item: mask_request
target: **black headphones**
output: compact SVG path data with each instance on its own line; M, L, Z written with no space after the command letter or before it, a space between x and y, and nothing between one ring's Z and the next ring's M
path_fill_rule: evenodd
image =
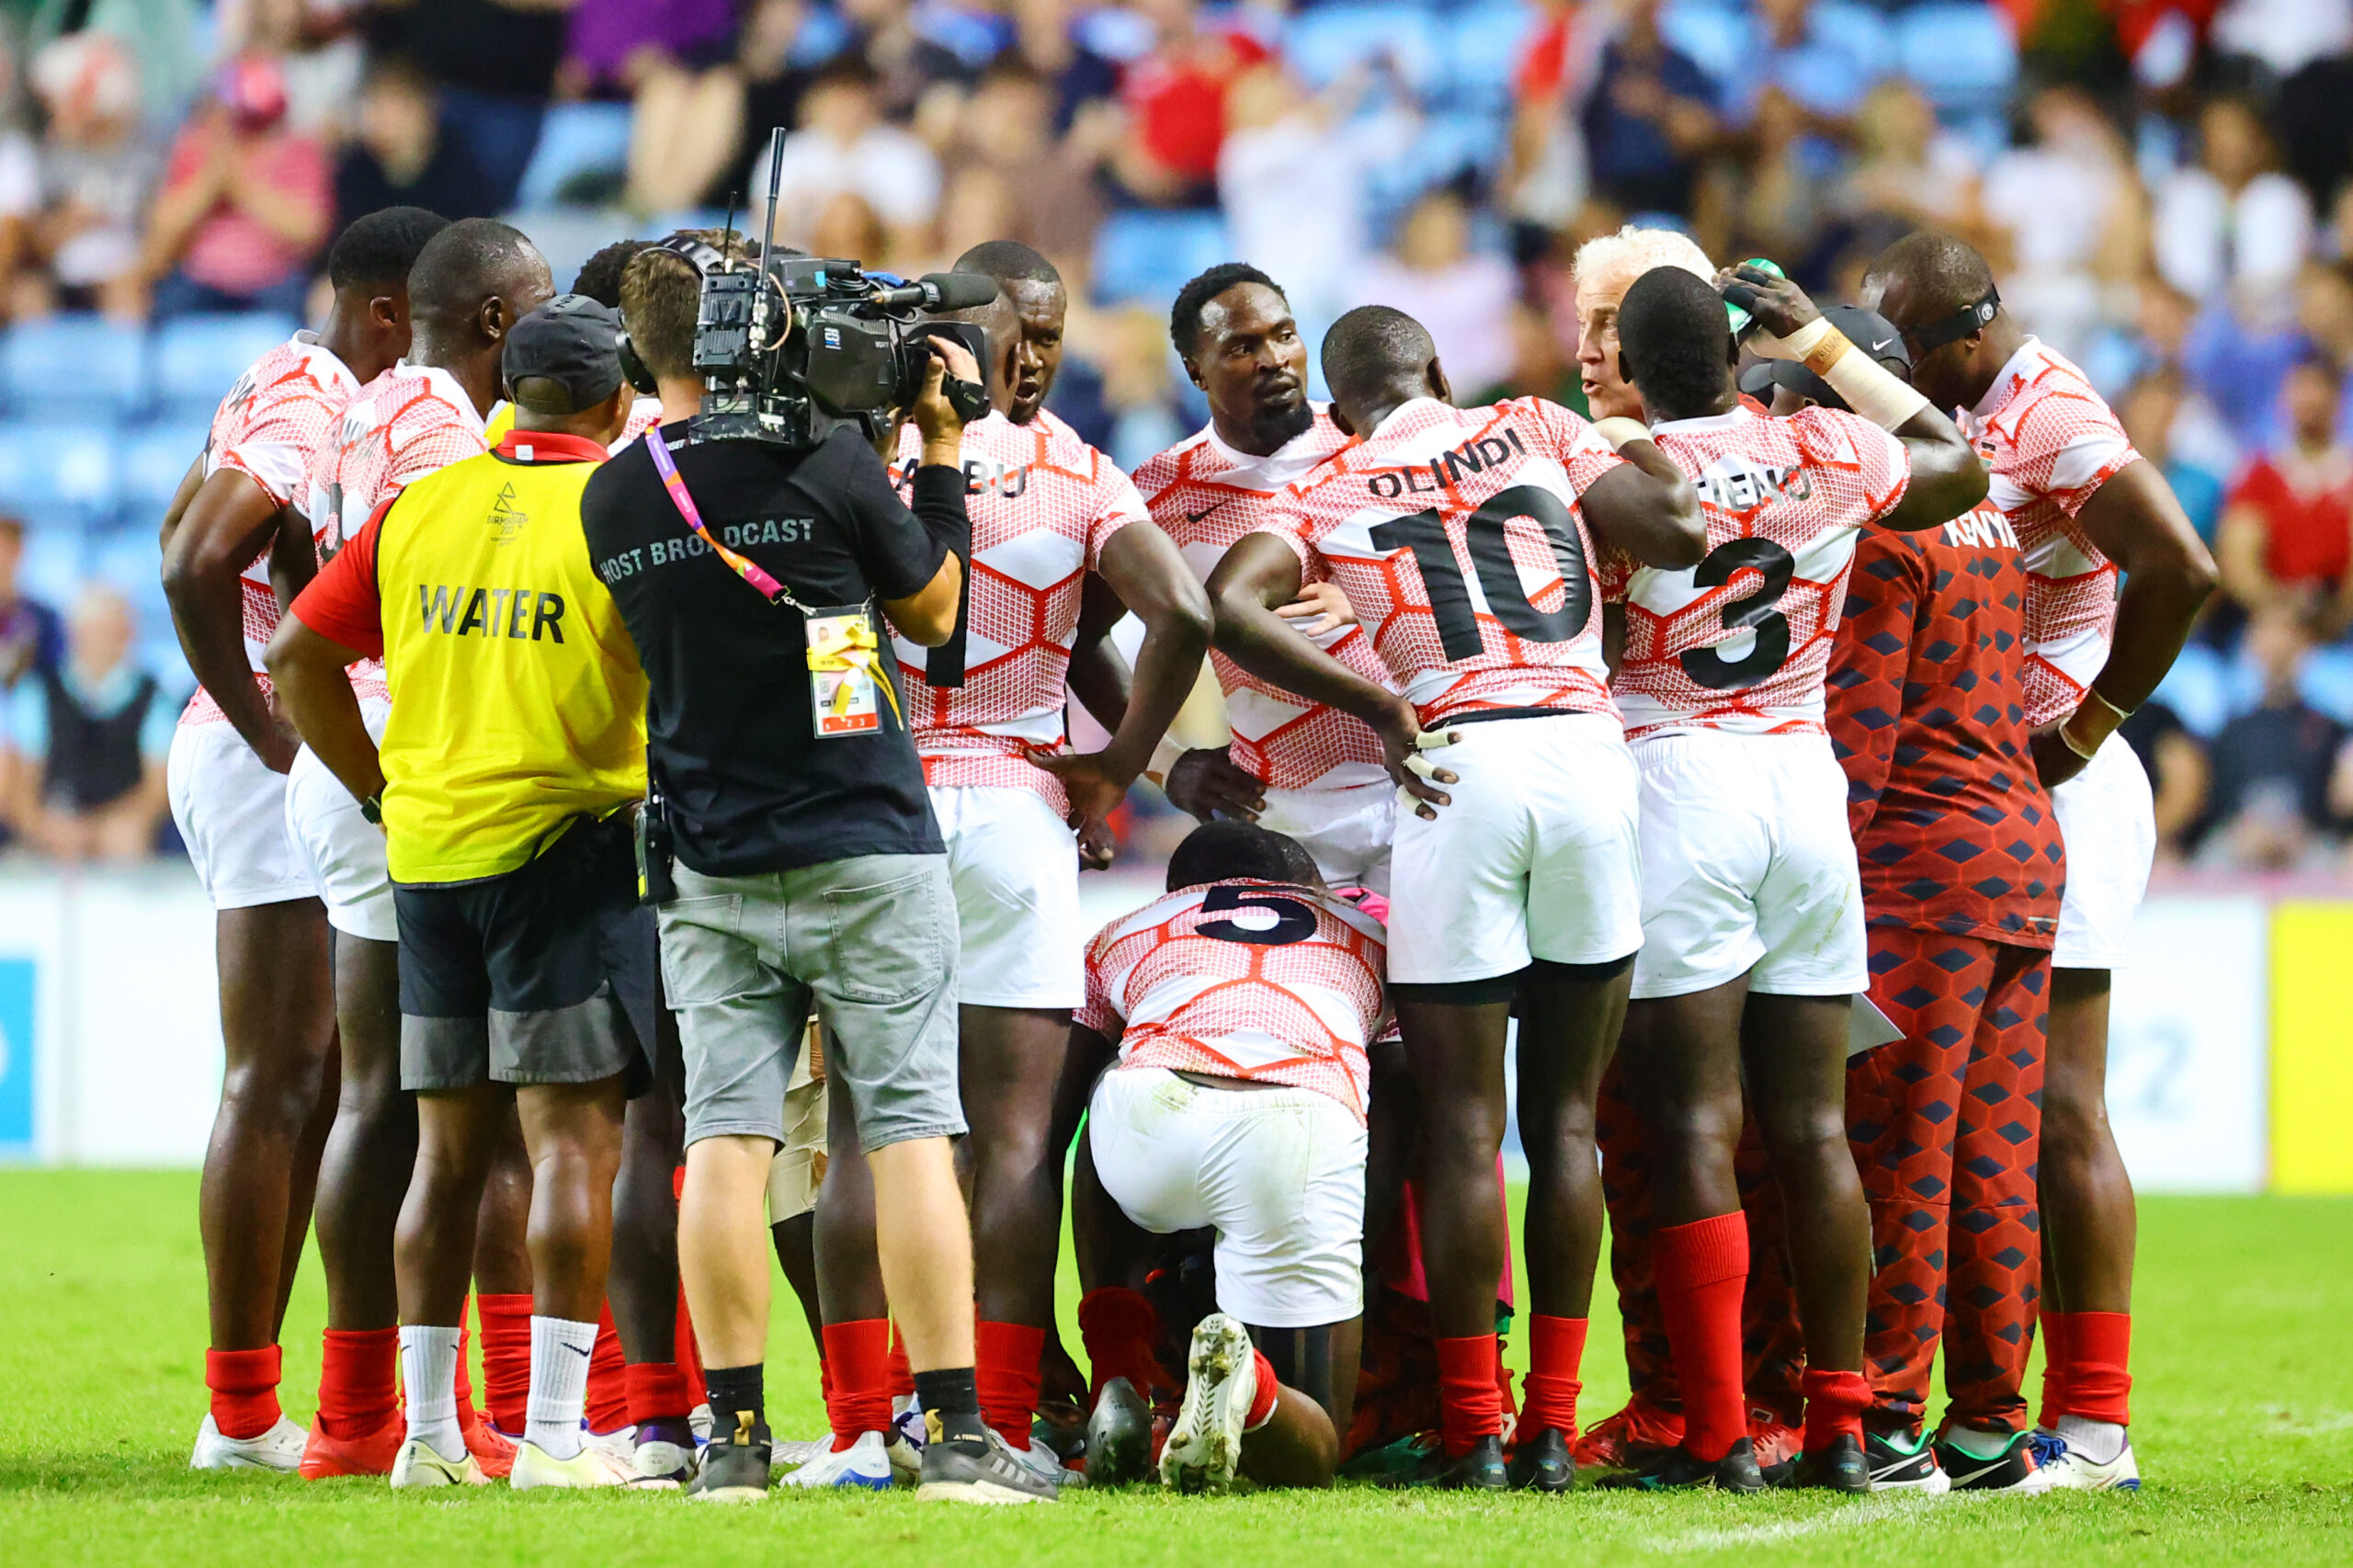
M685 259L695 267L699 278L707 278L735 265L717 248L698 238L686 235L673 235L647 247L651 250L665 251ZM618 357L624 378L636 392L644 396L657 395L657 381L640 357L624 324L618 336Z

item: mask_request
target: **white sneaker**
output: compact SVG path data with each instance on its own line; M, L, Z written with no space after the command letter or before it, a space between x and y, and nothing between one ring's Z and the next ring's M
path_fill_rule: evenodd
M390 1473L390 1486L394 1489L424 1489L464 1485L485 1485L489 1483L473 1456L467 1451L455 1460L442 1457L425 1438L405 1439Z
M1016 1461L1062 1490L1085 1487L1086 1477L1083 1471L1065 1468L1052 1450L1033 1438L1028 1449L1014 1449L1007 1443L1006 1449ZM913 1457L919 1471L920 1453Z
M1188 1381L1180 1409L1164 1447L1160 1463L1163 1484L1186 1492L1223 1489L1234 1479L1248 1414L1256 1393L1257 1374L1254 1346L1243 1324L1222 1313L1212 1313L1195 1328L1188 1358Z
M710 1405L706 1402L695 1406L689 1415L689 1426L698 1445L706 1445L710 1439L714 1425L714 1419Z
M692 1446L654 1439L634 1445L629 1458L631 1467L642 1483L666 1479L682 1484L692 1478L698 1453Z
M190 1460L190 1469L204 1471L254 1469L290 1473L298 1471L308 1437L307 1431L282 1415L269 1429L251 1438L232 1438L222 1434L209 1411L201 1424Z
M625 1463L633 1463L636 1428L633 1425L626 1425L608 1433L597 1433L587 1429L584 1425L582 1437L585 1445L602 1449Z
M642 1477L631 1463L622 1461L607 1449L584 1443L577 1455L569 1460L558 1460L527 1438L518 1444L508 1483L514 1491L540 1488L590 1489L625 1486L639 1490L674 1490L677 1483L666 1477Z
M2041 1473L2047 1476L2050 1489L2138 1491L2141 1483L2136 1458L2128 1438L2114 1460L2104 1462L2095 1461L2057 1436L2038 1430L2033 1437L2034 1449Z
M812 1439L771 1441L770 1457L772 1470L778 1471L789 1471L806 1464L831 1449L832 1438L829 1434Z
M848 1449L835 1452L828 1438L824 1449L779 1479L778 1485L803 1488L859 1488L887 1492L896 1483L898 1467L889 1450L884 1435L880 1430L862 1433Z
M894 1404L904 1406L895 1410L892 1419L892 1426L900 1437L918 1457L928 1440L928 1432L924 1411L913 1395L893 1401Z

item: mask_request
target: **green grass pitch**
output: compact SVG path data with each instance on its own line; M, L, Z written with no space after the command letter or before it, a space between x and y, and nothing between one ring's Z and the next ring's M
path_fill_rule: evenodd
M970 1510L919 1506L904 1496L783 1494L761 1509L691 1509L674 1496L514 1495L504 1488L395 1498L379 1483L190 1473L185 1461L202 1407L203 1292L192 1174L0 1172L0 1562L14 1568L80 1563L495 1568L499 1565L1005 1563L1031 1568L1332 1562L1526 1568L1559 1563L1870 1563L1899 1568L2115 1562L2312 1564L2353 1562L2353 1358L2344 1331L2353 1312L2353 1200L2153 1199L2143 1204L2135 1355L2135 1442L2148 1483L2140 1494L2034 1499L1627 1496L1463 1498L1370 1490L1180 1500L1150 1493L1071 1497L1057 1508ZM812 1352L780 1280L769 1379L779 1435L807 1436L822 1425ZM314 1261L306 1263L288 1321L285 1395L290 1414L303 1420L314 1384L323 1300ZM1597 1323L1586 1410L1599 1416L1623 1398L1612 1324Z

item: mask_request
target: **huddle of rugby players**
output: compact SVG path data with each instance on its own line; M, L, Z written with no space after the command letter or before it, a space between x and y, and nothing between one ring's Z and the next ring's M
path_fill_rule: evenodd
M1919 233L1875 260L1859 302L1824 311L1768 268L1718 268L1678 232L1629 228L1585 245L1575 270L1586 417L1538 397L1460 407L1427 331L1400 309L1352 310L1319 346L1329 404L1309 400L1308 345L1277 281L1250 265L1213 267L1173 301L1170 339L1211 419L1129 477L1049 410L1068 300L1046 258L1001 240L957 263L999 286L979 311L992 410L961 435L972 547L957 633L941 647L897 640L897 680L956 892L964 1180L972 1236L977 1395L1001 1467L960 1501L1051 1502L1064 1486L1384 1483L1564 1493L1574 1486L2039 1491L2138 1486L2127 1426L2133 1199L2102 1108L2109 988L2154 856L2150 784L2114 731L2165 676L2214 572L2171 493L2076 369L2018 327L1969 245ZM668 1019L632 1016L655 1072L631 1102L611 1190L574 1203L558 1110L404 1079L399 926L382 830L283 719L263 657L294 594L402 488L498 442L506 335L555 294L546 261L515 229L401 208L358 219L332 249L333 311L239 378L163 526L164 577L199 690L170 756L172 807L216 916L227 1077L202 1184L211 1395L191 1462L426 1485L620 1486L733 1502L788 1489L909 1485L928 1433L876 1259L871 1177L812 1021L767 1190L778 1256L819 1347L829 1434L771 1443L756 1395L704 1375L676 1246L683 1080ZM1079 877L1113 856L1108 817L1140 773L1201 823L1171 858L1165 894L1089 937ZM600 251L574 282L641 341L699 285L684 252L632 242ZM279 1348L295 1266L314 1214L329 1301L315 1416L306 1431L278 1407ZM1581 1426L1577 1401L1606 1212L1631 1399ZM1501 1173L1510 1060L1529 1178L1517 1295ZM1209 653L1231 744L1188 750L1166 736ZM713 1407L764 1440L719 1486L694 1487ZM1066 1197L1081 1284L1079 1368L1052 1310ZM350 674L371 733L395 700L378 665ZM1529 1370L1514 1391L1497 1330L1524 1311ZM1095 754L1068 744L1073 696L1111 738ZM692 413L642 397L621 440ZM1131 669L1108 634L1129 613L1145 629ZM2037 1333L2046 1356L2038 1421L2023 1387ZM1941 1345L1948 1400L1931 1428L1927 1381ZM909 427L893 475L906 493L923 444Z

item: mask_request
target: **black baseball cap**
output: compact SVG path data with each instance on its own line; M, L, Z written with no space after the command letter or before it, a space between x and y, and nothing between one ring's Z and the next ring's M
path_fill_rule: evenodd
M1856 347L1908 382L1912 361L1900 332L1881 314L1853 304L1837 304L1821 312L1834 327ZM1783 387L1823 405L1843 410L1848 407L1842 397L1800 361L1775 359L1757 361L1740 373L1740 391L1762 401L1769 401L1774 387Z
M507 335L502 356L503 380L517 406L540 415L563 415L583 412L608 399L624 380L619 356L620 323L618 313L589 296L569 292L553 298L516 324Z

